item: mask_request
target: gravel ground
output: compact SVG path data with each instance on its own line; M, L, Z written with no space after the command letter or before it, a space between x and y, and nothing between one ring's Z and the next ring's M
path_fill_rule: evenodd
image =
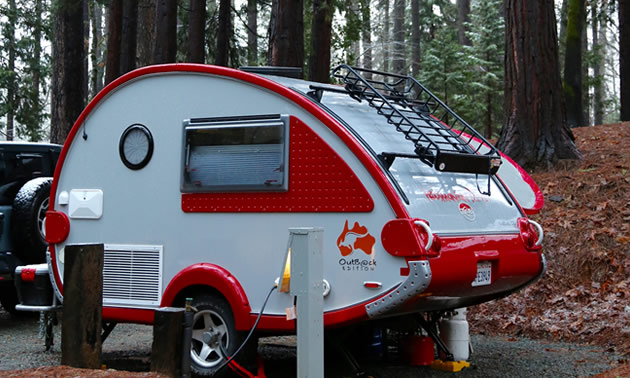
M480 335L472 335L474 352L470 361L472 366L456 374L459 378L472 377L586 377L607 371L619 365L621 358L597 347L508 337L492 337ZM61 357L60 344L60 327L56 327L55 344L48 353L38 335L38 316L25 316L13 317L0 309L0 376L8 375L8 371L59 365ZM147 371L150 363L152 328L147 326L121 324L117 327L103 345L103 362L108 368L131 371ZM295 377L295 339L290 337L261 339L259 350L265 362L265 369L268 377ZM425 367L411 367L394 358L388 360L362 362L362 368L368 377L452 377L453 373L435 371ZM326 377L349 376L350 372L333 366L340 358L326 361L327 370Z

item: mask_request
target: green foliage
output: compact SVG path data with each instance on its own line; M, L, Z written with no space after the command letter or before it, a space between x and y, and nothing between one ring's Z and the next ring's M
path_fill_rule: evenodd
M11 107L14 111L15 119L15 139L23 139L31 141L41 141L45 136L44 125L49 117L45 107L48 94L46 83L51 73L51 66L50 55L46 50L41 48L45 40L50 40L51 27L48 2L41 0L23 0L17 2L16 14L11 14L6 3L0 4L0 27L3 31L0 42L0 89L0 117L4 118ZM15 96L12 102L7 96L7 88L12 78L14 84ZM14 48L15 54L14 70L10 71L9 62L9 50ZM38 2L42 4L42 14L38 15L33 12ZM41 41L36 39L35 28L41 29ZM9 33L15 30L15 39L12 45ZM34 83L38 80L39 84L36 89ZM8 27L11 21L14 28ZM35 55L39 48L39 56Z
M471 105L470 115L475 122L469 122L480 131L478 127L484 123L480 120L491 123L483 128L491 127L494 133L488 137L498 137L503 119L503 92L504 70L504 20L501 14L502 0L473 1L471 12L468 37L473 41L468 58L468 67L474 67L471 73L471 77L468 94Z
M495 137L500 129L502 118L504 35L504 23L500 13L502 0L472 1L468 36L472 42L472 46L463 46L458 43L457 30L454 25L456 18L456 8L449 2L433 0L424 2L421 11L421 29L424 36L420 81L473 127L484 134L489 120ZM489 103L488 98L494 99Z

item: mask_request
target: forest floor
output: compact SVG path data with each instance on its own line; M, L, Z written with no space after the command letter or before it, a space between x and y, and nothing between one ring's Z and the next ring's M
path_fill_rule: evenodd
M473 332L491 335L509 335L592 344L630 358L630 146L625 144L630 140L630 122L573 129L577 145L584 157L581 166L531 174L544 193L545 203L541 212L531 218L541 223L545 231L543 251L547 259L547 272L539 281L516 294L469 309L469 319ZM624 373L618 376L630 375L630 365L625 364Z

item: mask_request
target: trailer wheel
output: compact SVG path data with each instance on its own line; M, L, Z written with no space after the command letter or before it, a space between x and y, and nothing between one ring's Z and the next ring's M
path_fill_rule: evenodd
M226 366L218 372L216 371L226 360L223 350L230 356L240 346L246 336L244 332L240 332L235 329L233 314L227 301L221 296L205 294L195 297L192 304L197 310L193 319L191 353L191 369L195 374L203 376L214 376L216 372L220 375L229 374L230 368ZM256 343L249 342L235 359L239 364L248 363L251 356L252 347L257 347ZM253 352L255 357L255 348Z
M14 248L14 252L25 264L45 262L45 253L47 245L45 238L45 218L49 203L50 190L52 182L51 178L40 177L29 181L19 190L14 200L11 220L12 234L12 239Z

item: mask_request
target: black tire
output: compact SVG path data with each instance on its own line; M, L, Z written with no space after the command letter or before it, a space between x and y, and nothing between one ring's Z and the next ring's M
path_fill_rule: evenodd
M15 315L19 312L14 308L19 303L17 295L15 288L6 286L8 287L0 287L1 292L0 293L0 302L5 310L12 315Z
M43 177L33 179L24 184L17 194L14 200L11 221L12 237L14 254L27 264L44 263L47 244L45 240L44 226L45 224L45 214L48 209L49 199L52 179L47 177Z
M217 372L226 359L219 345L220 341L223 350L231 356L240 346L246 337L246 332L240 332L235 329L233 313L227 301L221 296L209 294L202 294L194 298L192 304L197 311L194 316L192 331L191 354L191 371L198 376L221 376L230 375L231 370L227 365ZM240 365L249 368L255 357L257 344L251 339L235 359Z

